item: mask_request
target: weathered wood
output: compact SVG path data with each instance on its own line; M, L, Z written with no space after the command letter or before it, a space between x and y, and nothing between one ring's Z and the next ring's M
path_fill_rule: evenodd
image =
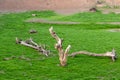
M57 42L55 45L55 49L57 49L59 53L59 58L61 66L65 66L67 63L68 52L69 52L71 46L69 44L65 51L63 50L62 45L63 40L61 38L60 39L58 35L57 37L57 35L53 29L53 28L52 26L49 30L51 35Z
M37 43L32 40L32 38L29 39L24 41L17 38L16 39L16 43L19 44L32 48L36 50L37 50L42 53L46 56L48 56L50 52L46 50L41 46L37 44Z
M112 61L114 62L115 61L117 57L114 49L110 52L102 53L101 54L93 53L85 51L83 51L75 52L69 55L70 56L74 57L75 56L81 54L83 54L91 56L98 56L111 57Z

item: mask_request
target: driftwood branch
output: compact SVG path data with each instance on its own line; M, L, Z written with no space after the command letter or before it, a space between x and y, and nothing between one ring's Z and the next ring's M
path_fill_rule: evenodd
M114 62L115 61L117 57L114 49L110 52L109 52L98 54L85 51L83 51L75 52L69 55L70 56L74 57L75 56L81 54L83 54L91 56L98 56L111 57L112 61Z
M42 53L46 56L48 56L50 52L46 50L41 46L37 44L37 43L32 40L32 38L29 39L24 41L17 38L16 39L16 43L19 44L29 47L33 48L33 49L37 50Z
M69 52L71 46L69 44L65 51L63 50L62 45L63 40L57 36L57 35L53 29L53 28L52 26L49 30L51 35L57 42L55 45L55 49L57 49L59 53L59 58L61 66L65 66L67 63L68 52Z

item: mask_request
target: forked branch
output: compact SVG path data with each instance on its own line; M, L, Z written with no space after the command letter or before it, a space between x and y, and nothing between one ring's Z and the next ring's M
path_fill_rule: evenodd
M81 54L83 54L91 56L98 56L111 57L112 61L114 62L115 61L117 57L114 49L110 52L109 52L98 54L85 51L83 51L75 52L69 55L70 56L74 57L75 56Z
M48 56L48 55L50 52L46 50L41 46L37 44L37 43L32 40L32 38L29 39L24 41L17 38L16 39L16 43L19 44L29 47L33 48L33 49L37 50L42 53L46 56Z
M68 52L69 52L71 46L69 44L65 51L63 50L62 45L63 40L59 38L53 29L53 28L52 26L49 30L51 35L57 42L55 45L55 49L57 49L59 53L59 58L61 66L65 66L67 63Z

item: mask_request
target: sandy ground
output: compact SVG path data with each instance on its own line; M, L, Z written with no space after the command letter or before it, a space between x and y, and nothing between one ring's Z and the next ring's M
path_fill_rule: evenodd
M68 21L70 22L66 21L68 22L64 21L54 21L43 19L37 18L34 18L27 20L24 22L28 22L32 23L30 22L35 23L41 23L54 24L80 24L80 22L72 22Z
M89 11L90 8L95 7L95 6L97 2L97 0L0 0L0 12L21 12L25 11L38 10L38 11L45 10L53 10L57 12L57 13L66 14L70 14L79 12L88 11ZM103 4L111 6L113 5L116 6L120 5L120 0L105 0L105 2L103 2ZM105 13L110 12L112 11L108 10L105 10L104 9ZM120 10L113 10L115 11L119 13L120 13Z
M59 13L64 14L69 14L83 11L87 11L96 4L95 3L96 0L0 0L0 12L19 12L23 11L38 10L53 10Z
M30 22L35 23L41 23L54 24L81 24L82 23L87 24L89 23L83 22L77 22L63 21L55 21L44 19L36 18L32 18L27 20L24 22L28 22L32 23ZM95 24L106 24L119 25L120 23L120 22L95 22Z

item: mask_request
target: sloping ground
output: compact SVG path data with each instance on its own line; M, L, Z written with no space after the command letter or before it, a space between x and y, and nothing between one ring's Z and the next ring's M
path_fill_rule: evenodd
M120 0L105 0L108 5L115 6L120 6Z
M88 11L90 8L95 6L96 5L96 1L98 0L0 0L0 12L19 12L23 11L38 10L53 10L59 13L66 14L74 13L84 11ZM102 1L106 4L104 5L115 6L120 6L120 0L100 0Z
M54 21L45 19L35 18L31 18L33 19L29 19L24 22L28 22L37 23L41 23L54 24L84 24L82 23L86 24L90 24L91 23L85 22L77 22L63 21L56 21L52 20ZM119 25L120 23L120 22L95 22L95 24L108 24Z
M85 11L89 10L89 8L93 7L95 4L96 0L0 0L0 12L17 12L21 11L36 10L55 10L56 12L63 13L72 13L81 11Z
M54 21L43 19L35 18L31 18L33 19L29 19L24 22L30 22L34 23L32 22L37 23L41 23L54 24L80 24L80 22L72 22L68 21L70 22L66 21Z

